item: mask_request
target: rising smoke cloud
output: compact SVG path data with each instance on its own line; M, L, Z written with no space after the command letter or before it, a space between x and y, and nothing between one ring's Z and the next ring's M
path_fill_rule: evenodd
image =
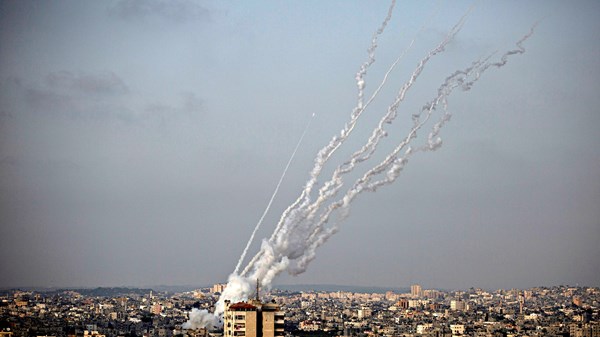
M213 314L203 311L192 311L186 327L191 328L207 326L214 323L224 312L224 300L241 301L254 297L254 286L258 280L263 288L270 289L273 281L279 274L285 271L292 275L302 274L316 255L317 249L339 230L339 225L348 215L351 203L363 192L375 192L381 187L394 183L413 154L434 151L442 147L441 131L451 117L448 107L448 98L456 89L468 92L488 69L504 67L511 56L525 53L523 43L533 34L535 26L516 43L516 49L503 53L498 61L491 62L493 54L474 61L466 68L457 70L445 78L438 88L436 94L416 113L411 115L413 125L408 132L380 162L375 163L343 191L347 174L354 171L362 163L369 163L381 140L388 135L386 129L399 116L399 107L429 61L434 57L444 52L445 48L461 30L471 9L450 30L438 45L421 59L409 78L401 87L365 143L334 169L332 175L317 189L317 182L325 166L333 154L349 137L361 115L377 95L401 57L390 66L379 86L365 104L364 97L367 71L374 62L378 38L384 31L392 16L395 1L392 1L386 17L374 34L368 52L368 59L361 66L355 77L358 90L356 105L350 115L350 119L336 136L318 152L308 179L300 195L283 213L271 237L263 239L259 250L240 273L239 269L246 253L246 248L217 303ZM425 142L418 144L415 140L419 132L428 132Z

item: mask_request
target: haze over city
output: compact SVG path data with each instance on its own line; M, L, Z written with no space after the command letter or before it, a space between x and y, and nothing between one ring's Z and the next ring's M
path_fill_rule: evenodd
M304 2L156 1L76 2L0 1L0 238L0 287L70 287L168 285L204 285L226 281L264 209L297 142L310 119L305 136L250 251L257 252L262 238L269 237L284 209L296 199L307 180L316 153L346 124L356 102L356 73L365 60L374 33L386 14L390 3L360 1ZM497 2L477 1L460 31L443 52L431 60L406 98L377 158L381 159L410 127L411 117L429 100L447 76L494 52L498 58L539 22L534 34L524 43L525 53L513 57L500 69L489 69L470 91L452 94L448 108L453 117L442 130L443 147L413 156L394 184L357 197L338 233L320 248L306 272L294 277L283 273L274 284L331 284L403 287L417 282L429 288L506 288L564 284L599 285L600 192L599 107L600 61L600 4L594 1L511 1ZM436 46L474 3L467 1L398 1L384 34L379 37L375 61L366 74L366 96L370 95L391 64L415 38L415 43L392 73L379 101L366 111L348 143L330 160L337 164L363 144L398 90L427 52Z

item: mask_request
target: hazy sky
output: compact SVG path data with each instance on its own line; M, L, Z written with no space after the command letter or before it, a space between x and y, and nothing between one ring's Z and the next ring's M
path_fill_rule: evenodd
M315 117L258 237L268 237L284 208L295 200L308 176L315 153L346 124L356 100L355 74L366 58L371 37L387 13L388 1L0 1L0 287L33 286L203 285L226 281L262 212L297 141L313 112ZM526 54L514 56L502 69L490 69L471 91L451 95L449 108L454 116L442 131L444 145L436 152L414 155L395 184L358 197L340 231L322 247L307 272L296 277L282 275L276 283L330 283L354 285L404 286L417 282L428 288L505 288L563 284L600 285L600 1L554 1L478 1L464 27L446 51L433 58L410 92L378 158L403 136L413 114L434 95L444 78L482 56L514 48L514 43L540 19L536 32L525 44ZM435 46L468 9L472 1L399 1L366 78L369 96L393 61L417 35L415 43L394 72L379 100L361 119L351 140L331 160L332 168L361 144L422 57Z

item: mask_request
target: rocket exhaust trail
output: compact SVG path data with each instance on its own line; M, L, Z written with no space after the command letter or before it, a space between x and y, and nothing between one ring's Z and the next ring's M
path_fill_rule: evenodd
M441 146L441 140L438 136L441 129L451 116L447 109L447 99L457 87L467 92L486 70L493 66L499 68L506 64L509 56L526 52L521 44L532 35L535 28L535 24L528 33L516 43L518 49L512 50L503 54L500 61L492 63L486 62L490 57L473 62L471 66L463 70L459 70L447 77L438 90L438 95L426 105L422 109L416 116L415 124L404 140L380 163L366 173L362 178L358 179L352 188L339 200L330 204L324 212L308 240L311 244L307 250L307 254L297 261L297 270L292 270L292 274L302 273L314 258L316 249L324 243L330 237L338 231L338 225L347 215L347 209L350 203L356 196L364 191L375 192L379 187L393 183L397 178L411 155L418 151L434 151ZM443 113L438 122L434 124L427 138L427 145L413 150L409 147L403 156L399 157L398 153L407 146L416 135L417 131L423 127L439 104L442 104ZM338 208L342 208L340 219L330 228L322 227L328 220L332 212ZM370 183L371 178L387 170L386 178ZM425 118L420 121L420 114L425 111Z
M371 169L350 188L342 198L326 206L318 220L313 223L306 215L307 208L295 209L288 218L284 219L284 224L274 240L263 241L263 249L257 255L263 254L254 265L248 265L244 274L252 279L271 273L279 273L284 270L294 275L301 273L305 270L309 262L314 258L316 249L324 243L332 235L337 232L337 223L328 228L324 227L333 211L340 209L342 213L338 223L346 216L349 205L356 197L364 191L375 191L378 187L393 183L397 178L411 155L418 151L408 147L420 129L429 121L437 106L441 104L444 112L439 121L433 125L432 129L427 138L427 144L422 149L428 151L433 151L441 146L441 139L437 136L440 130L449 119L449 114L447 110L447 98L456 87L465 91L470 89L474 82L478 80L483 72L493 66L498 68L506 64L507 57L524 52L521 43L532 34L530 32L517 43L518 49L509 51L504 54L499 62L491 63L487 62L487 58L473 62L471 66L464 70L455 72L447 78L438 90L438 95L422 109L423 118L419 112L414 119L415 125L401 143L380 163ZM376 181L371 180L386 171L385 177ZM301 244L301 247L289 249L292 244ZM405 154L400 157L399 152L406 148ZM295 266L289 264L296 260ZM291 244L288 240L293 240Z
M437 136L444 125L451 117L447 109L447 98L456 87L466 91L470 90L472 86L488 68L494 66L499 68L506 64L508 56L523 53L524 49L521 44L533 33L533 29L517 43L518 49L509 51L504 54L499 62L491 63L480 60L473 62L472 66L464 70L456 72L448 77L438 90L438 96L424 106L421 112L417 114L415 124L404 140L380 163L367 172L363 177L357 180L352 188L348 190L344 197L330 204L323 213L308 239L309 245L305 250L305 254L298 259L295 267L290 266L287 271L294 276L305 271L308 265L316 256L316 249L326 242L331 236L337 232L339 223L344 220L348 213L349 204L360 194L364 191L375 192L379 187L393 183L398 177L411 155L418 151L434 151L441 146L441 139ZM442 104L443 113L438 122L434 124L427 138L427 145L413 151L410 146L402 157L397 154L408 145L416 136L417 131L425 125L439 104ZM329 228L324 227L333 211L341 209L340 218ZM387 170L386 178L370 183L370 179ZM425 111L425 118L420 121L420 114ZM468 82L470 76L475 77Z
M398 62L400 58L390 67L379 87L366 104L363 104L363 100L365 83L364 78L368 69L375 61L375 53L377 46L378 37L382 35L392 17L393 11L396 4L396 0L392 0L385 18L372 37L371 44L368 50L368 58L361 66L355 77L358 90L358 102L351 115L351 120L345 126L341 133L340 137L334 136L328 144L320 150L315 159L314 167L310 173L310 177L300 195L283 213L270 239L272 241L283 225L283 220L289 216L289 214L293 209L306 207L310 202L310 194L324 165L331 156L348 137L351 133L358 119L362 113L375 98L385 83L389 74ZM242 272L241 275L246 274L254 263L260 256L260 251L253 258ZM239 263L236 269L239 270Z
M447 45L462 28L469 9L439 44L420 60L409 79L400 89L368 140L345 161L341 162L335 169L330 179L321 184L315 201L311 201L311 194L324 167L332 155L345 141L353 130L358 119L370 102L363 101L366 70L374 61L376 39L383 31L391 17L391 9L381 27L373 36L368 60L362 65L356 77L359 90L357 106L352 110L350 121L345 124L339 135L335 136L318 152L308 179L299 197L283 213L272 235L264 239L260 249L242 271L238 274L248 249L249 242L234 272L229 277L227 286L215 306L214 317L218 317L224 312L224 300L240 301L249 299L254 293L254 282L258 279L265 288L269 289L275 277L285 271L292 275L297 275L305 271L316 255L316 250L338 231L340 222L348 215L352 201L365 191L374 192L380 187L391 184L397 179L411 156L419 152L436 151L442 144L439 133L451 117L448 107L448 98L457 88L467 92L490 67L502 68L511 56L525 52L523 44L533 33L535 26L516 43L517 48L506 52L495 62L490 62L491 55L477 60L464 69L455 71L445 78L434 95L417 113L412 115L412 125L408 133L401 137L395 148L380 162L368 168L341 196L337 197L344 183L343 178L361 162L368 162L382 138L386 136L385 125L395 120L400 104L432 57L442 53ZM190 312L189 326L206 326L208 313ZM251 237L252 240L273 200L297 149L297 145L270 201ZM430 127L426 139L421 143L416 143L417 134ZM373 95L373 100L379 91L379 87ZM389 69L381 86L385 84Z
M509 56L526 52L522 43L532 35L537 24L536 22L527 34L516 43L518 49L508 51L502 55L500 61L492 63L488 62L492 55L474 62L466 69L457 71L448 77L438 90L438 96L425 105L419 113L413 116L415 124L404 141L399 144L381 163L370 170L360 179L354 185L343 198L329 205L311 238L316 245L320 246L326 239L337 231L337 224L323 234L321 226L326 223L332 211L340 207L346 207L360 193L365 190L374 192L381 186L393 183L411 155L419 151L433 151L441 146L441 140L438 136L441 129L451 116L447 109L447 99L456 87L466 91L470 90L474 83L479 80L482 74L491 67L500 68L506 64ZM443 113L438 122L434 124L428 136L426 145L415 149L409 147L403 156L398 157L398 153L407 146L416 135L417 131L427 122L436 108L441 102ZM385 171L388 170L386 177L374 182L369 182L371 178ZM422 112L426 113L424 120L420 120Z
M368 51L369 58L361 67L356 76L357 84L359 89L357 106L353 113L360 115L377 97L379 93L386 83L389 76L399 62L412 47L420 33L426 29L426 22L432 20L439 12L440 0L436 5L436 9L432 16L424 22L409 44L392 64L385 73L381 82L366 103L363 104L363 100L365 83L364 76L368 67L375 62L375 52L377 45L377 37L382 34L390 19L395 5L395 1L393 1L388 10L388 14L377 31L373 35L371 45ZM374 130L373 134L367 143L361 149L354 153L350 159L338 167L334 172L330 180L322 186L318 193L321 199L327 191L328 198L335 194L341 185L340 176L353 170L356 164L366 160L373 154L379 141L385 134L383 130L382 121L379 126L380 132ZM453 33L448 34L447 41L460 30L460 26L473 8L472 6L463 16L457 25L452 29ZM302 196L286 210L280 219L287 217L289 210L297 206ZM281 220L271 238L273 239L282 225ZM389 124L394 119L389 117L384 120ZM370 150L367 156L361 157L359 156ZM259 256L255 256L254 260Z
M353 154L350 160L337 167L330 180L325 183L319 190L319 196L311 205L305 196L305 202L298 207L299 201L303 198L303 194L283 214L274 232L269 240L270 243L275 241L291 210L304 210L302 217L308 221L312 219L323 203L335 196L342 186L341 175L350 172L354 167L357 162L361 162L367 160L373 154L378 143L385 133L383 127L385 123L393 121L397 115L397 109L408 91L413 85L423 70L430 59L434 56L444 51L446 46L462 28L467 17L473 9L471 6L458 22L449 32L439 45L428 53L426 57L421 60L409 79L400 90L393 104L388 108L388 112L381 120L377 128L373 130L373 134L362 148ZM342 133L348 135L353 129L357 119L365 109L377 95L397 61L396 60L384 76L384 79L366 104L359 109L353 112L349 129L347 124ZM262 253L260 250L246 267L242 273L244 275L249 272ZM316 171L318 162L316 160L315 167L311 173L311 181L316 181L317 176L313 175ZM336 141L335 137L320 153L324 151ZM318 230L317 226L313 225L307 231L313 232ZM361 158L360 156L369 150L368 154ZM342 144L337 143L333 151ZM372 41L372 48L376 45ZM321 168L325 163L323 161ZM410 43L413 44L415 39Z
M320 228L328 219L330 213L341 206L335 203L331 204L321 217L324 221L313 222L313 218L325 202L334 197L342 186L341 176L342 172L341 166L337 168L332 178L319 189L319 197L314 202L310 202L309 195L323 167L333 152L340 146L353 130L358 119L364 108L355 108L351 116L351 120L342 130L339 137L334 137L318 154L308 182L300 197L284 212L274 232L268 241L267 245L282 245L285 250L292 249L286 239L293 235L289 232L304 235L300 233L310 233L306 240L310 239L315 232L320 232ZM408 91L413 85L431 58L444 51L446 46L462 28L467 17L474 7L470 7L467 11L453 27L439 45L428 53L419 63L410 78L400 90L393 104L388 108L388 112L373 133L382 133L384 121L391 121L396 117L398 108ZM261 259L264 252L264 245L245 268L240 275L249 275L252 269L256 269L255 263ZM381 137L378 137L374 143L372 138L365 146L375 147ZM300 257L303 253L293 251L289 253L294 258ZM360 150L352 156L356 158L361 154ZM344 199L352 201L353 197L346 196ZM374 150L368 156L362 160L368 159ZM376 45L373 41L372 46Z
M388 10L387 16L384 20L381 25L373 35L371 45L367 51L368 53L368 58L366 62L361 65L360 69L355 78L357 82L357 86L359 90L358 95L357 109L364 110L363 105L363 100L365 83L364 78L367 72L367 70L375 61L375 51L377 47L377 40L379 36L383 33L387 25L391 19L396 2L396 0L392 0L392 2Z
M403 86L400 90L393 104L388 108L388 112L380 121L377 128L374 129L372 135L364 146L352 155L349 161L337 167L333 174L332 178L323 186L319 192L319 198L310 206L309 217L314 216L314 212L319 208L322 203L337 193L342 184L341 179L341 175L352 171L357 162L368 160L375 150L378 143L385 134L383 127L386 123L390 123L397 117L397 110L400 104L404 99L407 92L413 85L425 67L428 61L434 56L444 51L446 46L462 28L466 19L472 9L471 7L451 30L443 41L424 58L420 62L408 81ZM359 156L370 149L367 154L362 158ZM347 167L343 168L344 164Z
M355 165L368 159L374 152L379 141L386 135L383 129L383 122L391 124L394 118L388 117L381 120L377 129L375 129L366 144L360 149L354 153L352 155L350 159L338 167L339 173L344 174L352 171ZM364 106L365 110L378 95L380 91L384 86L390 74L399 62L404 56L413 46L419 34L425 30L426 26L426 22L431 20L439 14L439 6L441 1L438 1L435 12L421 27L412 39L409 44L392 64L384 75L383 79L378 87L374 92L367 102ZM465 19L472 7L463 17ZM368 155L361 157L365 152Z
M315 113L312 113L312 115L308 122L295 147L287 163L272 195L265 209L255 227L249 239L237 264L235 268L233 273L237 274L242 263L253 240L272 204L275 198L291 164L313 120L315 116Z

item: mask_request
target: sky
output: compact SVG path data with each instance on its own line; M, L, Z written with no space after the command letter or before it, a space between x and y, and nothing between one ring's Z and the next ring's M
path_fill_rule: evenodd
M344 128L357 101L356 72L367 59L371 38L388 13L388 1L138 1L1 1L0 9L0 287L78 287L170 285L207 285L226 281L273 192L287 162L307 124L306 134L251 248L251 255L258 250L261 239L270 235L285 208L297 198L309 176L316 153ZM401 287L420 282L425 288L522 288L565 284L600 286L600 109L600 3L596 1L398 1L385 31L379 36L374 62L366 73L365 96L372 94L390 65L414 41L343 147L330 160L324 177L362 144L420 61L474 5L459 33L445 50L431 59L409 92L375 157L361 166L363 170L374 166L406 134L413 114L435 95L445 77L490 54L495 61L538 22L535 32L524 44L525 53L512 56L503 68L490 68L470 91L451 94L448 108L453 116L440 133L444 145L436 151L414 154L395 183L359 196L336 234L321 247L306 272L296 276L281 274L274 284L332 284Z

